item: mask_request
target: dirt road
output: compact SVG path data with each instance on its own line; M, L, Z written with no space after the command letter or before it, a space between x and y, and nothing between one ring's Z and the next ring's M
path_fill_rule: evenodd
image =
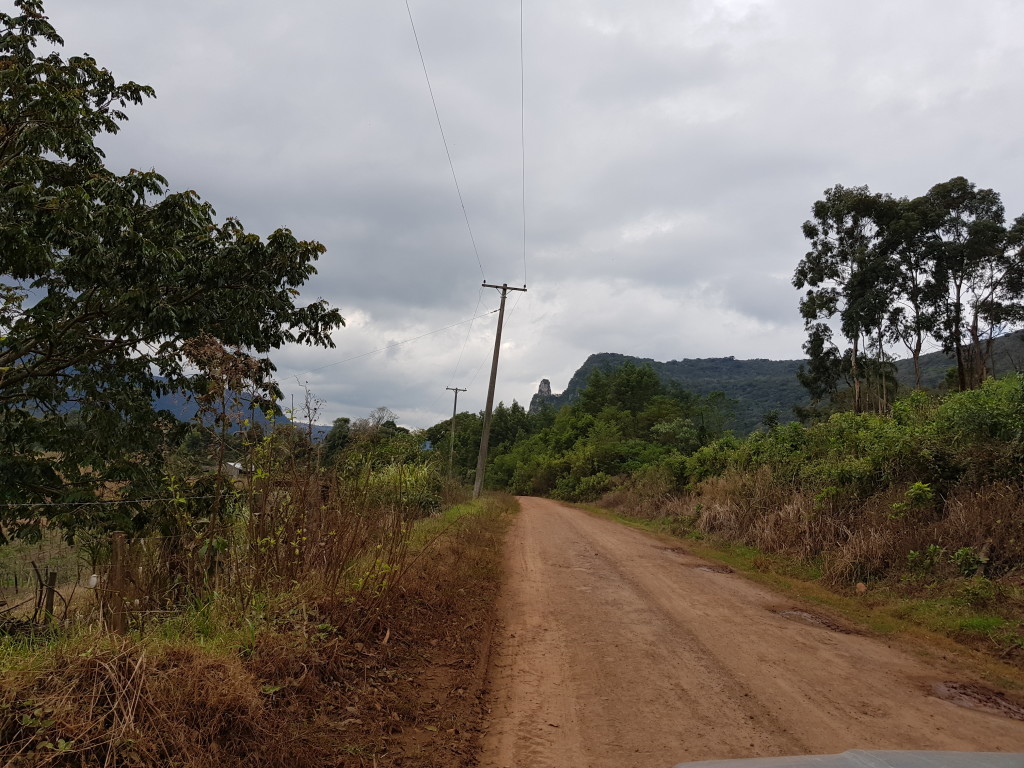
M507 584L502 599L489 680L491 712L481 765L487 768L662 768L686 760L836 752L852 748L1024 751L1024 721L964 708L935 696L933 685L963 679L955 668L926 662L877 640L814 622L813 614L791 612L798 606L737 575L706 570L711 565L639 531L546 500L523 497L522 510L508 540Z

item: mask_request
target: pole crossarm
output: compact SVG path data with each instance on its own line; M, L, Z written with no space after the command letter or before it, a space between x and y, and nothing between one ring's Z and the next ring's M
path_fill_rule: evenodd
M526 292L526 286L519 287L509 286L505 283L499 285L489 284L485 282L481 285L486 288L493 288L500 291L500 304L488 391L481 436L476 473L474 483L473 498L478 498L483 488L489 442L489 437L500 347L506 299L510 291Z

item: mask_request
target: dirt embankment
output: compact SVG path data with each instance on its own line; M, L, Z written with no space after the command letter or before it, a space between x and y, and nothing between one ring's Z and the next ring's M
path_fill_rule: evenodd
M949 660L920 658L847 628L642 532L546 500L527 498L507 544L507 574L489 680L490 718L480 765L490 768L585 766L592 768L651 768L688 760L838 752L853 748L1024 751L1024 710L1009 699L977 687Z

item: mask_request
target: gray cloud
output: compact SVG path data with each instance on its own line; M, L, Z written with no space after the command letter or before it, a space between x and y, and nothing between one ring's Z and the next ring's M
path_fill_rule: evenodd
M1024 8L1008 0L828 3L766 0L580 0L545 4L525 1L528 292L507 321L498 397L527 401L543 376L559 389L590 352L614 351L658 358L799 356L803 334L789 277L805 250L799 227L823 189L841 182L912 196L957 174L1000 191L1011 214L1024 210L1024 193L1014 159L1021 155L1019 86ZM305 295L335 302L352 322L336 334L337 350L285 349L275 356L287 390L300 378L324 401L323 419L389 406L409 425L424 426L444 418L450 403L445 385L471 386L465 407L482 408L495 315L380 352L311 371L470 318L478 301L480 277L435 121L403 3L138 2L51 0L46 7L72 54L87 50L120 78L153 84L159 98L135 110L120 136L103 140L116 167L157 167L176 188L195 188L219 210L263 234L282 225L329 248ZM518 3L411 2L487 281L522 283ZM497 293L485 291L479 312L497 307Z

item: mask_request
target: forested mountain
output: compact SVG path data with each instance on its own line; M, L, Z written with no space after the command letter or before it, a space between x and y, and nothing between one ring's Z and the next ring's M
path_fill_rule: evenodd
M994 340L992 358L993 375L998 378L1009 372L1024 370L1024 331L1016 331ZM956 364L955 355L935 352L922 355L920 359L923 386L927 388L937 388L945 384L948 376L952 376L951 371L955 372ZM914 372L912 360L906 359L897 361L897 377L902 391L914 387Z
M663 383L676 382L685 389L703 395L719 391L735 402L731 428L738 434L747 434L757 427L766 413L777 412L780 422L795 421L794 406L807 406L809 395L797 378L797 372L805 360L786 360L776 361L764 359L738 360L732 357L687 359L663 362L615 353L597 353L590 356L575 373L562 393L546 395L541 392L533 396L529 410L534 413L546 402L557 408L575 401L594 370L611 371L628 361L638 365L650 365ZM1024 332L1016 332L996 339L994 349L995 372L997 376L1014 370L1024 370ZM940 352L921 355L922 385L927 388L937 388L943 385L950 370L955 368L955 357ZM914 374L912 360L896 360L897 377L902 391L913 388Z
M557 408L575 401L594 370L610 372L628 361L638 366L650 365L663 384L677 383L687 390L702 395L720 391L736 402L732 418L732 428L739 433L749 433L760 423L764 414L776 410L781 421L794 421L793 406L806 404L809 396L796 377L802 360L773 361L765 359L737 360L732 357L676 360L664 362L614 353L598 353L590 356L571 378L565 390L559 395L544 396L538 393L531 402L530 410L535 413L545 401Z

